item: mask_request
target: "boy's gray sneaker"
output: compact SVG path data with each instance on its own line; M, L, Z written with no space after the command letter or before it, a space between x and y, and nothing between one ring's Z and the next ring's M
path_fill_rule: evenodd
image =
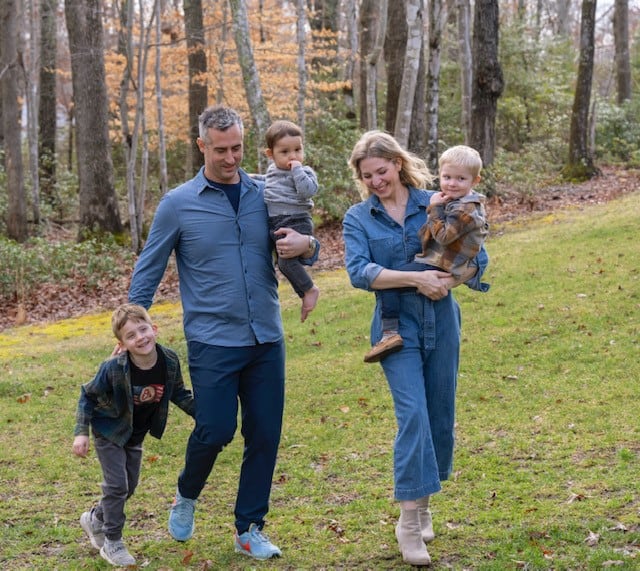
M96 519L93 515L93 511L83 512L80 518L80 525L89 537L91 544L95 549L99 550L103 547L105 540L105 536L103 532L103 524Z
M100 550L100 555L112 565L122 567L133 566L136 564L135 560L128 551L122 539L112 541L107 538L105 538L104 544Z

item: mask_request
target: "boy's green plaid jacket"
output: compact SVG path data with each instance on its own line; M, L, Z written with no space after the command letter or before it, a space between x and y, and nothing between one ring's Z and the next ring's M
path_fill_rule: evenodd
M94 379L82 386L76 414L76 423L74 435L89 435L89 425L95 433L123 447L132 435L134 406L128 353L123 353L102 363ZM192 392L184 386L178 356L174 351L157 343L157 349L162 352L166 365L166 384L163 396L159 404L158 412L153 416L150 434L158 439L162 437L167 421L169 400L191 416L196 415Z

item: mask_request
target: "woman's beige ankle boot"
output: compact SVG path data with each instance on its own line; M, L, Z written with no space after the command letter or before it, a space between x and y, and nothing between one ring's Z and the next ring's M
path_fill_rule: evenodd
M413 565L430 565L431 559L421 535L421 529L418 508L415 509L402 509L400 517L395 530L396 536L404 562Z
M431 511L429 509L429 496L426 496L416 501L418 510L421 528L421 534L422 538L425 543L432 542L435 536L433 528Z

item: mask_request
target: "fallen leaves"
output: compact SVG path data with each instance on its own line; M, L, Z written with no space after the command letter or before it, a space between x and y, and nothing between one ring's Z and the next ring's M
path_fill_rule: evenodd
M110 309L125 301L133 265L121 268L121 279L102 279L96 288L88 288L79 278L74 285L42 284L29 299L8 300L0 311L0 330L22 324L64 319L99 309ZM640 184L640 172L635 170L626 171L620 168L603 166L603 175L580 184L565 184L555 187L539 189L534 196L525 197L517 190L501 189L500 196L492 197L487 209L489 223L495 224L521 218L529 214L552 211L576 205L603 203L637 189ZM314 232L322 246L319 258L314 267L315 271L330 270L344 267L344 247L341 221L333 221L318 226ZM178 300L178 277L174 267L170 265L157 291L157 300ZM69 239L68 229L60 229L65 235L62 239ZM51 236L51 240L58 240L61 236Z

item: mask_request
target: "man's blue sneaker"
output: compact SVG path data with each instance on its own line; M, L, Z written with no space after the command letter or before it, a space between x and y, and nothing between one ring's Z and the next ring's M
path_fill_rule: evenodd
M196 500L185 498L180 495L179 491L176 491L176 495L170 512L168 526L169 531L172 537L178 541L186 541L192 537L195 528L194 521L194 515Z
M282 554L280 549L269 541L269 540L261 531L257 524L252 523L248 531L239 535L236 531L235 538L235 551L252 557L256 559L263 560L281 556Z

